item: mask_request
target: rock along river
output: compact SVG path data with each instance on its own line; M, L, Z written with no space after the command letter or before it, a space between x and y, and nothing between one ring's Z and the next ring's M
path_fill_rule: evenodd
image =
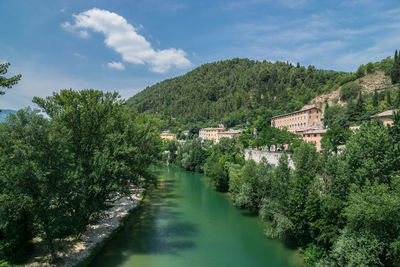
M156 168L159 183L156 188L149 190L142 206L128 218L124 226L106 245L89 266L111 266L165 267L169 266L174 267L215 267L289 266L300 266L301 262L296 252L285 247L282 243L266 238L264 234L265 225L259 218L233 206L228 196L214 191L210 185L209 179L203 175L172 167Z

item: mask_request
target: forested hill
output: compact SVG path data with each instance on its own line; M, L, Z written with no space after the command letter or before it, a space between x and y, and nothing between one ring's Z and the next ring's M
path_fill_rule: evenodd
M193 70L182 76L166 80L149 87L134 96L127 101L128 105L134 107L140 112L158 113L165 118L175 118L182 123L205 122L215 122L220 121L224 122L229 126L243 123L261 113L276 114L297 110L316 96L334 89L340 85L347 82L352 75L347 73L323 70L319 70L312 66L306 67L298 65L294 66L288 63L280 62L255 61L247 59L234 59L205 64Z

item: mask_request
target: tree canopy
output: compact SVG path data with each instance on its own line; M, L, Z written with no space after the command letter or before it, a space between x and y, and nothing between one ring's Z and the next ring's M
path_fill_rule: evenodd
M257 61L236 58L234 59L205 64L193 70L182 76L164 81L149 87L140 92L128 100L127 104L135 108L140 112L147 112L161 115L165 118L174 118L184 123L190 122L194 123L212 121L216 122L223 121L229 125L235 125L243 123L257 116L254 111L260 108L266 108L275 111L275 115L296 110L300 108L313 98L330 90L335 83L340 83L342 78L349 74L333 71L319 70L312 66L307 67L301 66L297 67L285 62L277 62Z

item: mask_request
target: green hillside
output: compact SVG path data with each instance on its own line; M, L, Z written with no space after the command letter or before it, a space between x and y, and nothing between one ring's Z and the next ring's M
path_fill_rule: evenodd
M312 66L306 67L298 65L294 66L288 63L282 62L273 63L265 61L255 61L247 59L234 59L205 64L193 70L182 76L160 82L145 89L128 100L128 104L141 112L158 113L164 118L172 117L183 123L200 122L215 122L220 121L234 125L246 122L262 110L268 110L272 113L290 112L298 109L318 95L334 90L337 86L355 78L349 73L319 70Z
M207 125L212 126L221 121L226 127L241 126L246 123L253 123L259 115L267 119L275 115L294 111L300 109L303 105L311 103L314 98L321 95L337 91L342 85L349 84L353 81L359 81L365 76L380 71L390 83L389 75L392 73L393 59L389 57L379 62L361 65L355 73L349 73L317 69L313 66L306 67L283 62L254 61L247 59L234 59L205 64L193 70L182 76L166 80L146 88L128 100L127 104L143 113L158 114L162 119L169 121L168 125Z

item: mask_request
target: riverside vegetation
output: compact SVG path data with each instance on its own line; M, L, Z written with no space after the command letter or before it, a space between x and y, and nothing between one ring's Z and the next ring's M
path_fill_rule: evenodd
M49 118L44 118L37 110L23 109L0 125L0 264L19 263L29 254L33 238L41 240L40 245L47 248L53 261L64 237L79 236L89 224L100 220L114 195L127 193L130 185L142 179L149 179L148 166L158 159L161 146L158 132L168 128L179 133L182 128L190 129L190 138L194 139L200 127L223 122L227 127L246 128L238 141L224 139L217 145L190 140L181 147L174 142L164 143L163 149L170 151L167 160L188 170L203 172L211 178L220 192L230 191L235 205L253 211L270 224L266 232L270 238L279 238L288 244L301 247L306 265L335 266L399 266L400 252L400 144L400 118L396 114L394 127L385 128L380 122L369 122L369 116L385 109L400 107L400 90L377 90L373 93L362 93L359 87L350 83L377 70L384 71L396 85L400 76L400 60L396 51L394 59L389 58L362 66L354 73L327 71L281 62L275 63L236 59L203 65L183 76L165 81L146 89L125 103L118 99L118 94L89 90L76 91L63 90L44 99L34 97L34 101ZM313 146L302 142L296 135L270 127L270 118L275 115L296 110L316 96L339 88L347 106L326 106L324 123L329 129L323 140L324 154L317 154ZM265 163L245 162L242 156L243 147L289 144L296 170L289 169L287 156L283 156L278 166L273 167ZM0 64L0 87L12 87L21 77L4 78L9 64ZM361 129L353 135L349 132L348 125L362 123ZM341 155L337 153L340 146L347 144ZM126 107L134 107L138 112Z
M158 157L160 146L158 130L150 117L125 108L117 93L105 93L94 90L73 91L69 90L62 90L44 99L35 97L33 100L50 119L43 117L38 111L27 108L9 116L6 122L0 124L0 264L13 264L23 262L29 254L32 247L32 239L36 237L41 241L38 245L47 249L51 256L51 261L55 261L63 239L69 236L79 236L88 225L97 221L104 216L104 212L110 205L110 200L117 194L129 193L129 186L136 184L139 180L152 178L147 169ZM2 86L12 86L21 76L17 76L8 80L4 76L0 79ZM5 74L4 65L1 73Z
M165 115L166 126L176 130L180 138L179 132L180 127L191 127L186 143L181 145L174 141L164 142L164 150L171 152L166 154L165 160L191 171L204 172L214 183L217 190L223 192L230 192L232 200L236 206L250 210L267 222L266 235L271 238L278 238L289 245L300 247L306 266L400 266L400 114L395 114L393 127L385 127L381 121L370 121L370 116L387 109L400 109L400 87L395 90L376 90L372 93L362 92L360 87L353 81L380 68L390 75L394 85L399 81L395 78L400 65L397 50L394 59L387 59L382 62L361 66L355 74L336 74L347 82L340 86L341 98L348 103L344 106L325 103L324 125L329 128L322 140L323 154L316 153L314 145L302 141L290 133L270 127L270 119L278 110L272 110L252 117L243 125L241 120L227 119L236 117L235 112L213 117L225 122L234 121L241 127L248 127L238 140L224 139L218 144L206 143L190 139L195 137L194 126L178 113L174 113L175 118L169 118L168 108ZM295 166L294 170L289 168L287 154L282 155L278 166L274 167L264 162L258 164L253 161L245 162L243 158L243 148L265 146L291 144L288 151L292 156ZM173 82L169 81L164 85L160 84L150 89L146 94L164 92L153 89ZM349 129L349 125L361 125L360 129L353 134ZM286 66L294 72L298 71L298 67L293 67L282 62L275 66ZM231 64L236 61L215 63L213 67ZM168 94L152 101L168 101ZM165 91L169 93L177 89L172 87ZM146 102L140 102L149 104L147 111L152 112L151 105ZM130 102L142 101L140 96ZM345 144L340 154L338 149Z
M301 247L306 266L399 266L400 262L400 115L396 114L394 126L388 128L378 121L363 123L359 131L349 137L345 148L341 154L327 153L320 155L312 144L301 142L294 150L292 158L295 164L295 171L289 168L287 154L282 156L276 168L264 162L258 164L253 161L245 162L241 155L242 143L223 138L218 145L202 144L197 141L189 141L180 148L176 145L166 144L169 149L177 148L177 157L169 160L188 170L203 172L214 182L217 190L223 192L230 192L233 203L239 207L248 209L257 214L268 223L266 233L268 237L280 239L289 245Z

